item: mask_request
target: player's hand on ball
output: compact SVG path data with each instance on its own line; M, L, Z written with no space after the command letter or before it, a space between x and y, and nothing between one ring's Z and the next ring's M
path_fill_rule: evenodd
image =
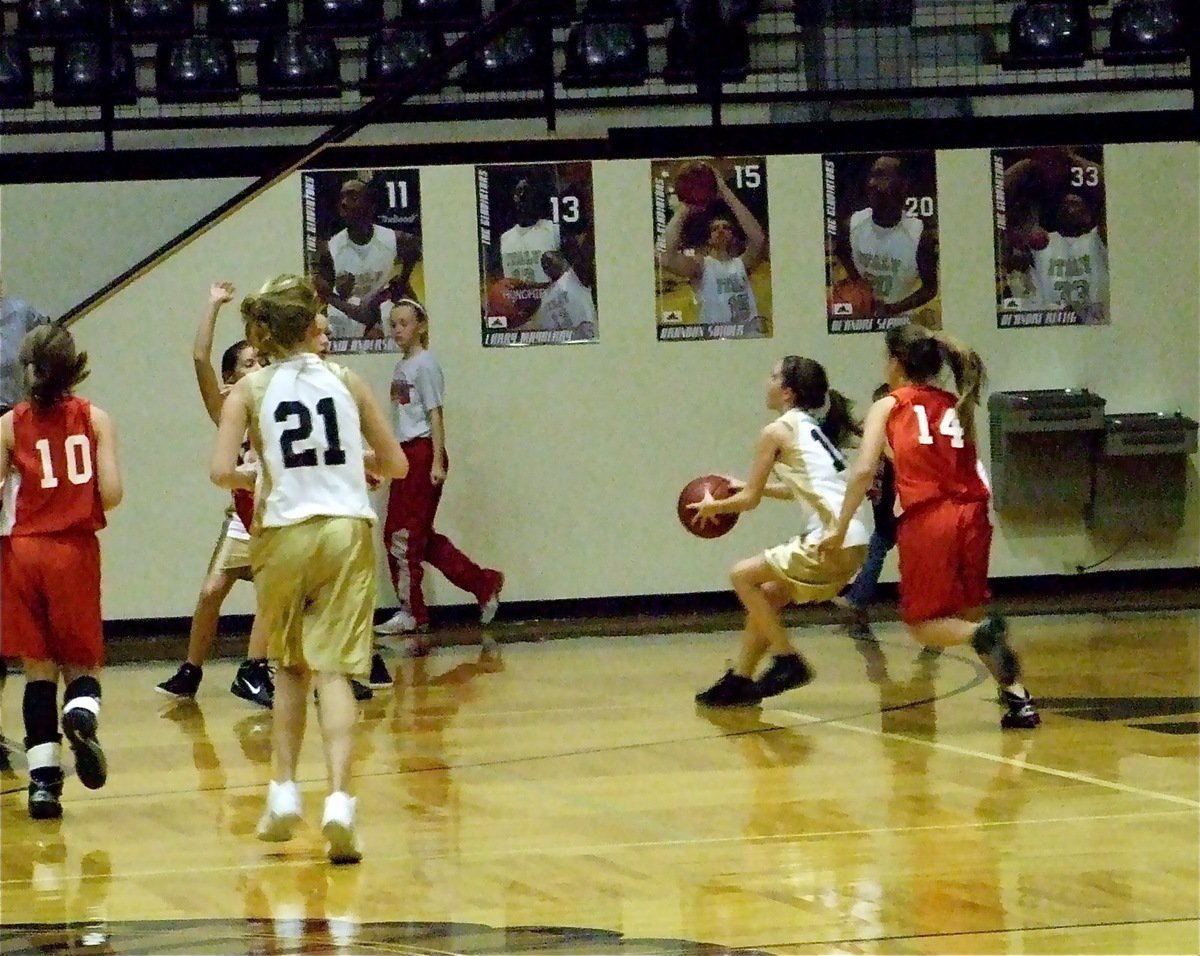
M702 500L687 506L694 512L691 524L703 527L712 522L718 513L716 509L716 500L707 489Z
M844 532L828 531L826 535L817 542L816 547L818 554L823 555L841 549L844 539Z

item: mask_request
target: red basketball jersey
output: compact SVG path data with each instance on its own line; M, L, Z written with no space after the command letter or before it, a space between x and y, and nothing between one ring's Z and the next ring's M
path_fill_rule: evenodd
M956 410L957 396L947 391L929 386L905 386L890 393L896 402L886 425L887 438L893 453L896 494L905 512L925 502L944 499L967 501L988 501L990 494L978 470L978 456L975 444L967 440Z
M231 493L235 513L247 531L250 529L253 519L255 504L253 492L243 489L233 489ZM238 457L238 465L242 465L251 449L249 439L243 442L242 449Z
M14 502L11 513L4 516L9 533L14 536L52 534L66 531L93 532L105 526L105 516L100 497L96 461L96 439L91 420L91 403L71 395L51 408L40 409L25 401L13 409L13 445L9 481L16 484L5 496L8 502Z

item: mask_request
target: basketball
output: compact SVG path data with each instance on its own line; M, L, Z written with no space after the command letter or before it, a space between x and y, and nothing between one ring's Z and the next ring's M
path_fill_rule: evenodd
M486 305L488 317L503 317L506 321L505 328L517 328L528 321L537 304L537 293L527 293L518 281L507 278L499 278L490 283L487 290ZM530 300L533 307L529 307Z
M828 306L830 315L836 317L841 316L868 317L873 315L877 307L871 286L863 279L845 278L834 285L829 296Z
M714 474L707 474L696 478L687 483L680 493L677 505L678 518L686 530L699 537L709 539L719 537L730 531L738 520L738 514L720 514L703 523L692 523L696 513L687 506L703 501L706 489L716 499L724 499L732 494L733 490L727 479L722 476Z
M716 203L718 196L716 177L712 169L708 165L698 162L690 162L675 176L674 187L677 196L684 203L691 206L707 207Z

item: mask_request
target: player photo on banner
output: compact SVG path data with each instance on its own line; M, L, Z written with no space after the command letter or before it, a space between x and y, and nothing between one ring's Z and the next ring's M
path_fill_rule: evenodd
M942 326L939 278L938 213L935 152L931 150L878 153L832 154L823 156L828 333L879 332L911 321L936 330Z
M1101 325L1110 323L1107 237L1102 145L993 149L992 164L997 320L1000 329L1065 325Z
M490 347L583 343L598 341L595 277L594 211L592 173L589 162L476 166L476 177L483 346Z
M764 338L772 336L771 281L768 235L767 166L764 156L652 161L651 170L655 244L657 337L661 341L749 338Z
M330 325L331 354L390 352L399 351L391 335L390 312L392 303L404 297L424 302L420 190L418 169L311 170L302 174L305 270L312 277L325 303Z

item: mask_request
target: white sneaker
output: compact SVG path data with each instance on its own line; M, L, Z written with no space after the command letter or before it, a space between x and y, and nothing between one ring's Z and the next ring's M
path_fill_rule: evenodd
M374 630L376 634L391 635L417 632L418 628L416 620L408 610L401 608L390 618L375 626Z
M355 830L356 799L341 791L330 794L325 800L322 831L328 843L327 854L329 861L335 863L358 863L362 857Z
M291 839L301 820L301 801L299 792L294 781L277 782L272 780L269 784L266 809L258 824L256 833L257 839L268 842L283 842Z
M480 623L485 626L491 624L495 617L500 603L500 595L505 583L505 576L501 573L497 573L494 589L480 606Z

